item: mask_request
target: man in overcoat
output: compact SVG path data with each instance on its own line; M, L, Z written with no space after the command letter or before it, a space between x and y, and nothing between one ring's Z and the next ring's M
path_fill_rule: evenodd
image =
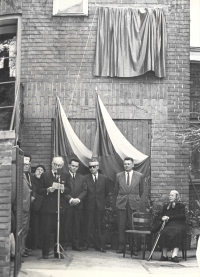
M65 195L70 193L70 187L68 181L67 174L58 171L64 166L64 161L62 157L58 156L53 158L52 163L52 170L45 172L41 175L41 179L40 186L37 190L37 193L44 196L41 207L40 212L41 210L42 232L42 242L43 240L42 249L42 256L44 259L48 259L50 247L51 233L53 229L54 239L54 257L59 258L57 250L57 246L55 245L57 236L57 231L58 209L58 192L57 185L59 184L61 185L60 194L60 204L59 208L60 214L60 240L59 242L61 245L64 240L64 215L66 202L65 199ZM63 254L59 256L63 259ZM61 251L59 248L59 252Z
M140 173L133 170L134 164L134 160L130 157L126 157L124 160L124 169L126 170L116 175L115 189L116 195L116 206L118 218L119 238L119 250L117 250L117 254L123 253L124 247L125 232L128 219L130 226L132 226L132 214L139 210L140 199L143 192L143 175ZM136 251L134 251L134 254L137 255Z
M85 232L84 245L83 249L84 251L88 249L90 245L90 238L92 225L94 224L94 237L95 251L106 252L102 244L102 223L104 215L105 208L106 202L106 198L109 193L109 185L108 178L98 172L99 166L99 162L94 159L89 162L89 166L90 174L85 176L85 181L87 185L87 194L84 202L85 224Z
M66 202L65 223L65 228L66 244L70 243L69 242L69 235L70 227L71 225L72 243L72 250L78 251L82 251L82 250L79 245L79 244L80 222L82 214L83 208L83 201L87 193L87 185L85 181L84 180L84 176L80 175L82 174L77 173L77 171L79 167L79 161L76 159L71 159L68 165L69 169L68 180L69 178L70 190L71 190L70 194L65 195Z

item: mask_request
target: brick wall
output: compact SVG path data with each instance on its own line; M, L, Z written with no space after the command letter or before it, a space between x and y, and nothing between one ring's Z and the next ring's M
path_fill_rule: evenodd
M27 118L24 123L23 130L23 139L20 147L24 152L30 154L32 158L31 166L33 167L38 165L40 164L45 165L46 169L50 169L50 165L53 148L52 150L52 128L51 119L39 119L35 118L33 119Z
M11 177L12 155L12 149L14 142L15 135L13 131L7 131L3 132L0 132L0 276L6 277L10 276L10 242L9 237L11 230L11 197L12 181Z
M98 11L95 3L103 5L111 4L120 5L122 0L89 0L89 17L52 17L53 0L31 0L23 1L22 14L22 81L25 88L24 96L25 112L25 118L29 120L29 129L33 128L37 118L47 120L53 118L55 105L55 95L59 96L65 110L70 118L95 118L95 99L94 92L96 87L106 107L113 118L118 119L152 119L151 174L152 195L156 200L160 194L161 200L166 197L170 189L177 188L183 196L184 200L188 200L189 191L187 174L189 162L189 153L188 148L183 146L176 138L176 132L189 121L190 76L189 59L189 29L190 25L189 16L189 0L148 0L144 1L124 0L123 6L133 6L152 7L159 6L164 8L167 26L167 46L166 67L167 77L159 79L151 72L135 78L99 78L93 76L93 66L95 47ZM37 147L34 152L35 157L41 155ZM22 144L33 143L24 137ZM46 148L46 155L51 155ZM39 133L38 141L42 137Z
M21 13L22 0L1 0L0 3L0 15L12 14Z

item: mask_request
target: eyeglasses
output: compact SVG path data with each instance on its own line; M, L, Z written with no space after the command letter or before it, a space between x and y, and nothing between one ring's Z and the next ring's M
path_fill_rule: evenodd
M24 163L24 166L30 166L30 163Z
M99 165L92 165L94 166L89 166L89 169L94 168L95 168Z
M62 168L63 166L64 165L53 163L52 162L53 165L59 168Z

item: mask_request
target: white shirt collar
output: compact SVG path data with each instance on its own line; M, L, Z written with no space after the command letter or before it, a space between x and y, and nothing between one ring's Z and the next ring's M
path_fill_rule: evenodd
M75 178L76 174L77 173L72 173L70 170L69 172L73 179L73 175Z
M128 173L132 175L133 174L133 170L132 170L128 172L126 171L125 170L126 175Z
M95 175L97 180L98 180L98 171ZM93 180L95 179L94 174L92 174Z

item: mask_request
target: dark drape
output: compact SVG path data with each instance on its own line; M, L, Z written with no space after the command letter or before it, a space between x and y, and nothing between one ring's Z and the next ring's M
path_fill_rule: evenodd
M141 75L148 71L154 71L157 77L165 77L166 75L165 65L166 47L166 25L163 10L159 8L153 9L147 8L143 9L127 8L99 7L98 25L97 32L96 49L94 67L94 75L97 76L122 77L131 77Z

